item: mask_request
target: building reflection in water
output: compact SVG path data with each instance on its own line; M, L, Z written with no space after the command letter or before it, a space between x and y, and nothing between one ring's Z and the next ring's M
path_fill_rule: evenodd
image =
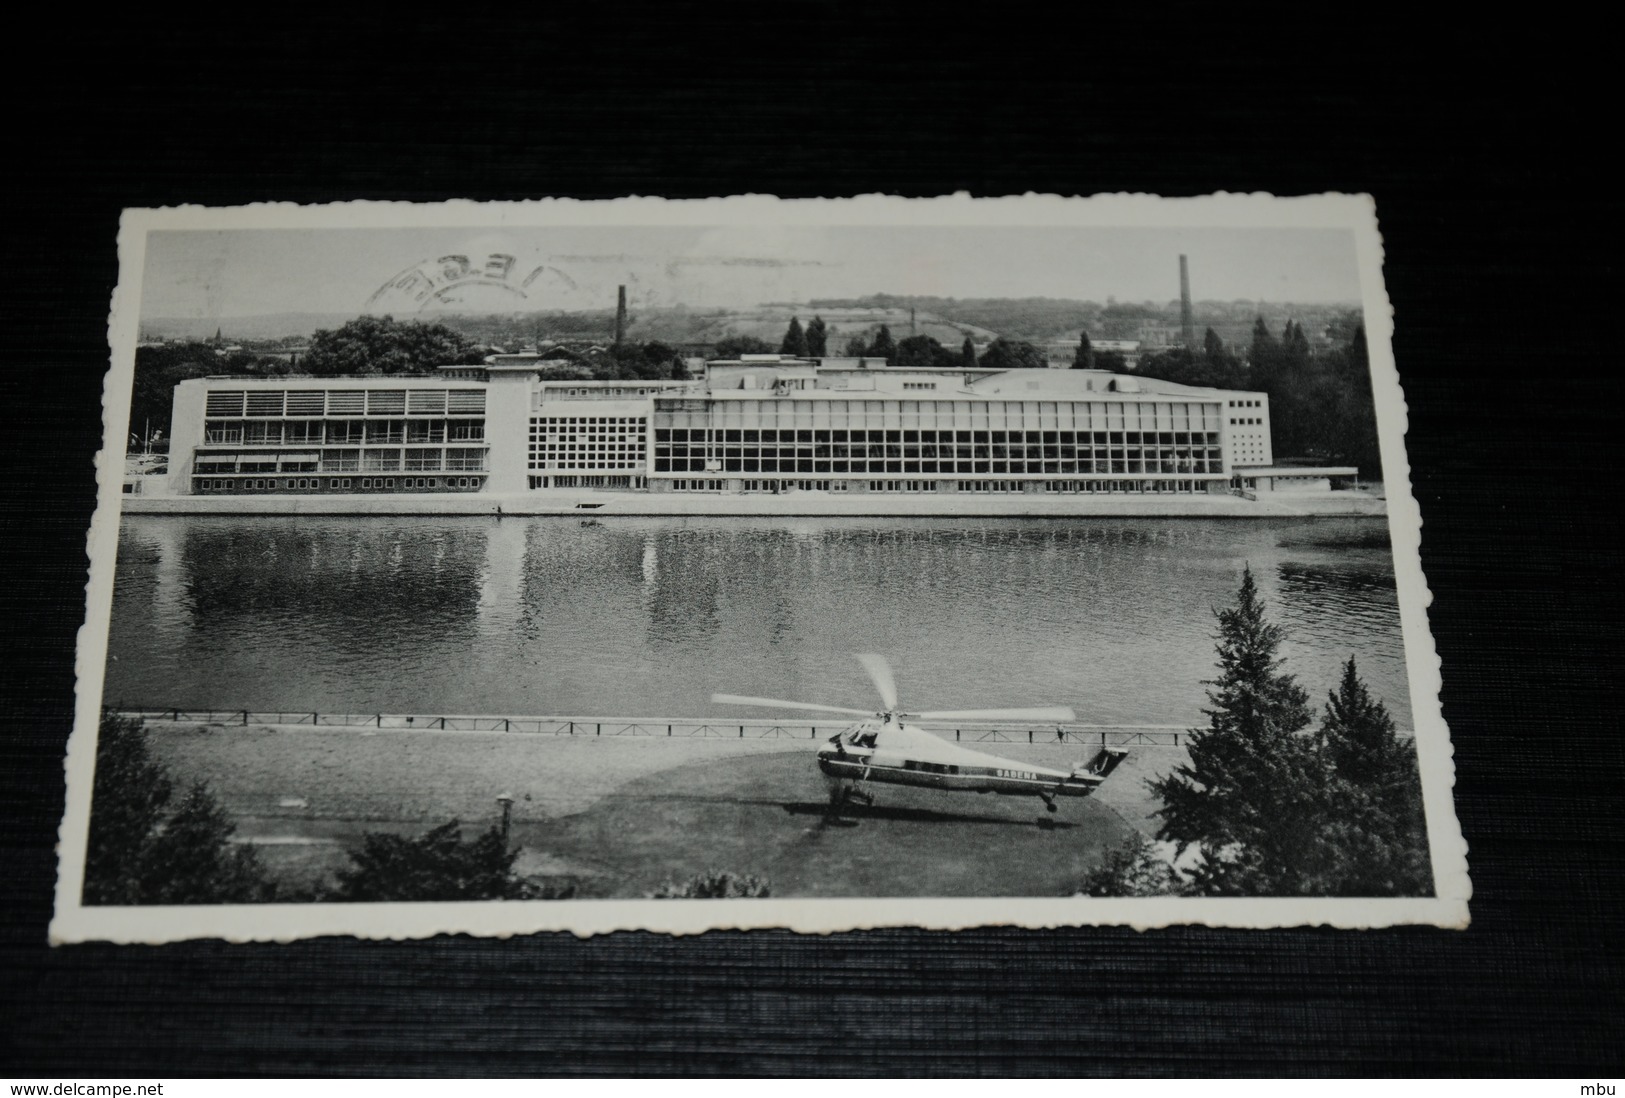
M1316 523L1309 543L1298 525L1183 520L611 519L585 524L577 518L151 518L127 519L121 532L107 683L107 699L132 704L262 709L653 716L720 716L708 699L717 690L868 706L873 692L850 653L882 650L892 659L911 704L959 708L1051 702L1072 705L1087 722L1165 723L1198 720L1214 665L1214 608L1232 604L1242 567L1251 565L1273 617L1287 629L1289 667L1318 700L1350 653L1402 725L1410 718L1391 561L1363 527Z

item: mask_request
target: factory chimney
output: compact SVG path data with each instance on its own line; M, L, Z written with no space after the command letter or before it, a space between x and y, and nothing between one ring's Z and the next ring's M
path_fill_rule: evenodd
M621 284L618 288L618 300L615 329L615 344L618 348L623 344L626 332L627 314L626 286Z
M1196 344L1187 257L1183 253L1180 258L1181 319L1183 344L1186 348L1194 350Z
M912 306L910 308L910 337L918 335L916 316L916 308Z

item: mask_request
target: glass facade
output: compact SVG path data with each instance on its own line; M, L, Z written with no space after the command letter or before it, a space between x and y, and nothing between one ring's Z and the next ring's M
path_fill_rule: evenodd
M642 416L547 415L534 417L530 420L529 465L530 470L634 470L642 473L646 465L646 442L647 418Z
M1045 401L864 399L746 400L659 399L654 403L654 474L795 474L808 476L911 477L1005 476L1211 478L1223 477L1222 408L1218 400Z
M315 476L293 477L265 475L296 473L486 473L488 468L484 413L486 393L483 387L462 389L212 389L206 395L202 445L195 450L192 490L198 493L413 491L477 491L483 486L484 476Z

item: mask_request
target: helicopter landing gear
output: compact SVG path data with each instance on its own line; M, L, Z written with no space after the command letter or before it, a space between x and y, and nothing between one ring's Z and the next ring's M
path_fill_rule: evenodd
M1040 793L1040 797L1044 801L1047 812L1052 814L1057 812L1058 808L1052 795L1044 794Z
M863 801L863 807L874 807L874 793L864 793L863 789L853 789L849 788L840 790L840 805L848 801Z
M824 817L824 823L848 826L855 826L856 821L848 821L843 818L842 813L848 803L855 800L862 801L866 807L872 807L875 799L873 794L846 785L832 783L829 796L829 805Z

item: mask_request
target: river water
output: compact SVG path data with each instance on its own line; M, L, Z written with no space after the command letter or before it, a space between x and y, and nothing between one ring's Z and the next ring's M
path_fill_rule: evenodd
M1213 608L1232 604L1244 565L1251 565L1273 620L1286 629L1285 664L1321 704L1349 655L1404 729L1411 720L1393 568L1383 519L1250 520L609 518L588 526L573 518L129 517L122 524L104 701L110 705L284 710L678 717L776 715L710 704L713 690L866 707L879 704L852 652L877 651L890 657L906 708L950 708L1066 703L1087 723L1198 723L1215 660Z

